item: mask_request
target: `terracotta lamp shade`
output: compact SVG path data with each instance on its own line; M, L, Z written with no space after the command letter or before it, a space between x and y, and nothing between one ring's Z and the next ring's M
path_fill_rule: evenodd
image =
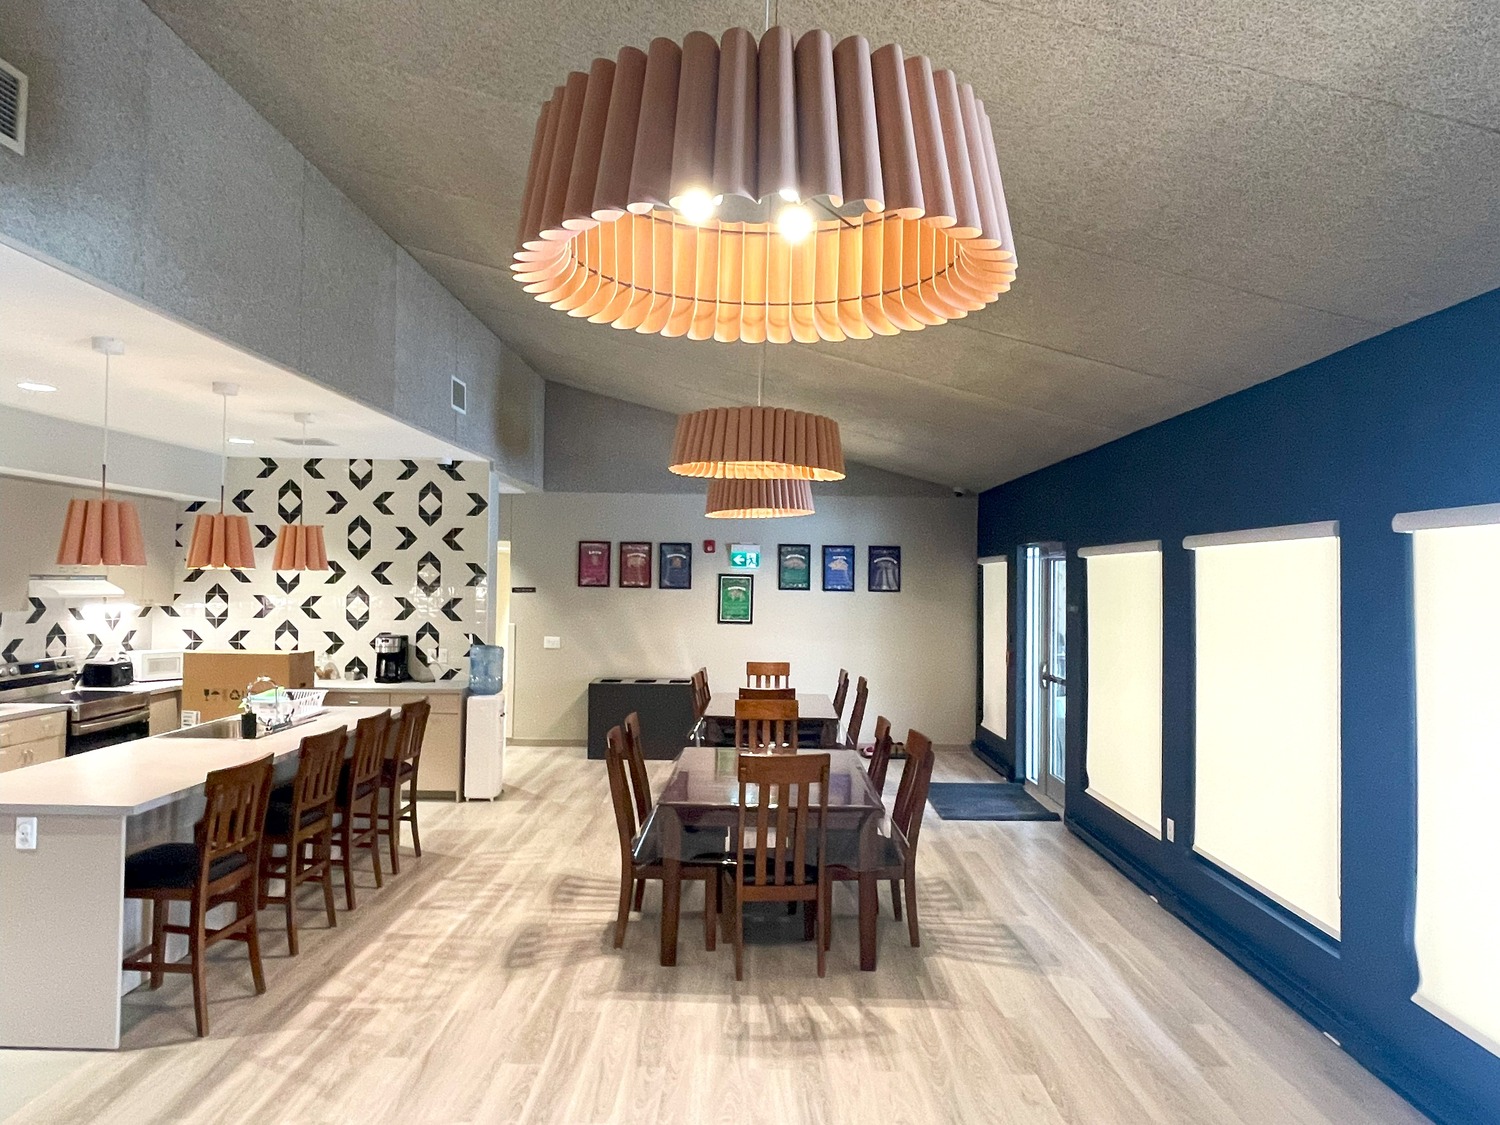
M203 513L196 517L188 551L187 566L191 569L253 569L255 564L248 521L244 515L231 515L220 512L211 514Z
M747 406L734 408L712 408L679 417L670 468L673 473L693 477L769 479L840 480L846 475L838 423L827 417L782 408Z
M710 518L767 518L809 515L814 513L810 484L806 479L716 479L711 482L708 489L706 515Z
M772 27L759 39L738 27L719 39L695 30L680 44L662 37L571 74L544 104L536 128L512 269L528 293L573 316L638 332L724 341L816 342L896 334L962 317L995 300L1015 279L1016 258L990 120L971 86L894 44L874 49L859 35L834 43L827 31L811 30L795 42L786 28Z
M74 499L69 502L63 533L57 556L58 566L145 566L146 562L139 516L135 505L128 501L104 499Z
M273 565L273 571L330 570L325 544L323 526L289 523L283 525L278 534Z

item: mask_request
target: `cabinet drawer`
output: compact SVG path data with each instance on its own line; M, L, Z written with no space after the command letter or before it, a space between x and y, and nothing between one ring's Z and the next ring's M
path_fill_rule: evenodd
M66 712L60 711L39 715L11 719L0 722L0 746L12 746L24 743L57 738L65 735L67 719Z
M391 694L383 691L330 690L325 697L324 705L330 707L385 707L391 705Z
M13 744L0 749L0 772L7 771L58 759L65 756L64 744L61 739L54 737L30 742Z
M452 692L435 693L411 692L391 692L391 700L395 707L425 699L429 704L433 714L449 714L456 715L460 713L462 698L460 693Z

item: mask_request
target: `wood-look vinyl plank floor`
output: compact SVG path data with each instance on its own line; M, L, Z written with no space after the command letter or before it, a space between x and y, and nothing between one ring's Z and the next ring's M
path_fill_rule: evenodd
M746 981L735 983L729 942L703 950L700 889L686 888L678 968L656 964L659 893L654 886L619 952L610 947L619 861L603 768L574 749L511 748L507 792L499 803L423 804L424 858L403 857L403 873L377 892L368 872L360 880L360 908L325 930L309 887L299 958L288 958L274 912L263 915L269 993L254 997L240 947L215 949L209 974L211 1038L196 1040L187 978L126 997L124 1047L116 1053L0 1052L0 1118L16 1125L91 1123L497 1123L910 1122L1238 1125L1422 1122L1422 1116L1055 823L945 823L928 811L918 866L923 948L912 950L882 888L879 971L858 972L854 892L839 888L828 978L818 981L812 947L774 934L800 934L800 921L763 920L746 952ZM988 770L966 754L939 754L938 780L991 780ZM668 764L651 764L658 785Z

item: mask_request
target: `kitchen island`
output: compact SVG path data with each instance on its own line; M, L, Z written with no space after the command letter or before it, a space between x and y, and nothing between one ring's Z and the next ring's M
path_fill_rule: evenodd
M120 1039L120 996L143 978L121 971L122 953L139 943L141 909L123 898L125 855L168 840L189 840L203 809L203 789L208 772L273 756L279 779L295 773L295 756L303 737L353 725L385 707L335 707L292 729L250 740L155 736L104 748L0 775L0 1047L117 1049ZM16 846L19 818L36 818L35 849L23 851Z

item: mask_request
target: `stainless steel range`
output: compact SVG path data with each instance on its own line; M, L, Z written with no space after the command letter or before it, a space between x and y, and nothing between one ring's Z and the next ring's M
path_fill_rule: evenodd
M0 703L31 703L64 704L70 709L65 751L70 755L149 736L149 696L143 693L114 689L78 689L80 666L76 659L63 658L0 665Z

